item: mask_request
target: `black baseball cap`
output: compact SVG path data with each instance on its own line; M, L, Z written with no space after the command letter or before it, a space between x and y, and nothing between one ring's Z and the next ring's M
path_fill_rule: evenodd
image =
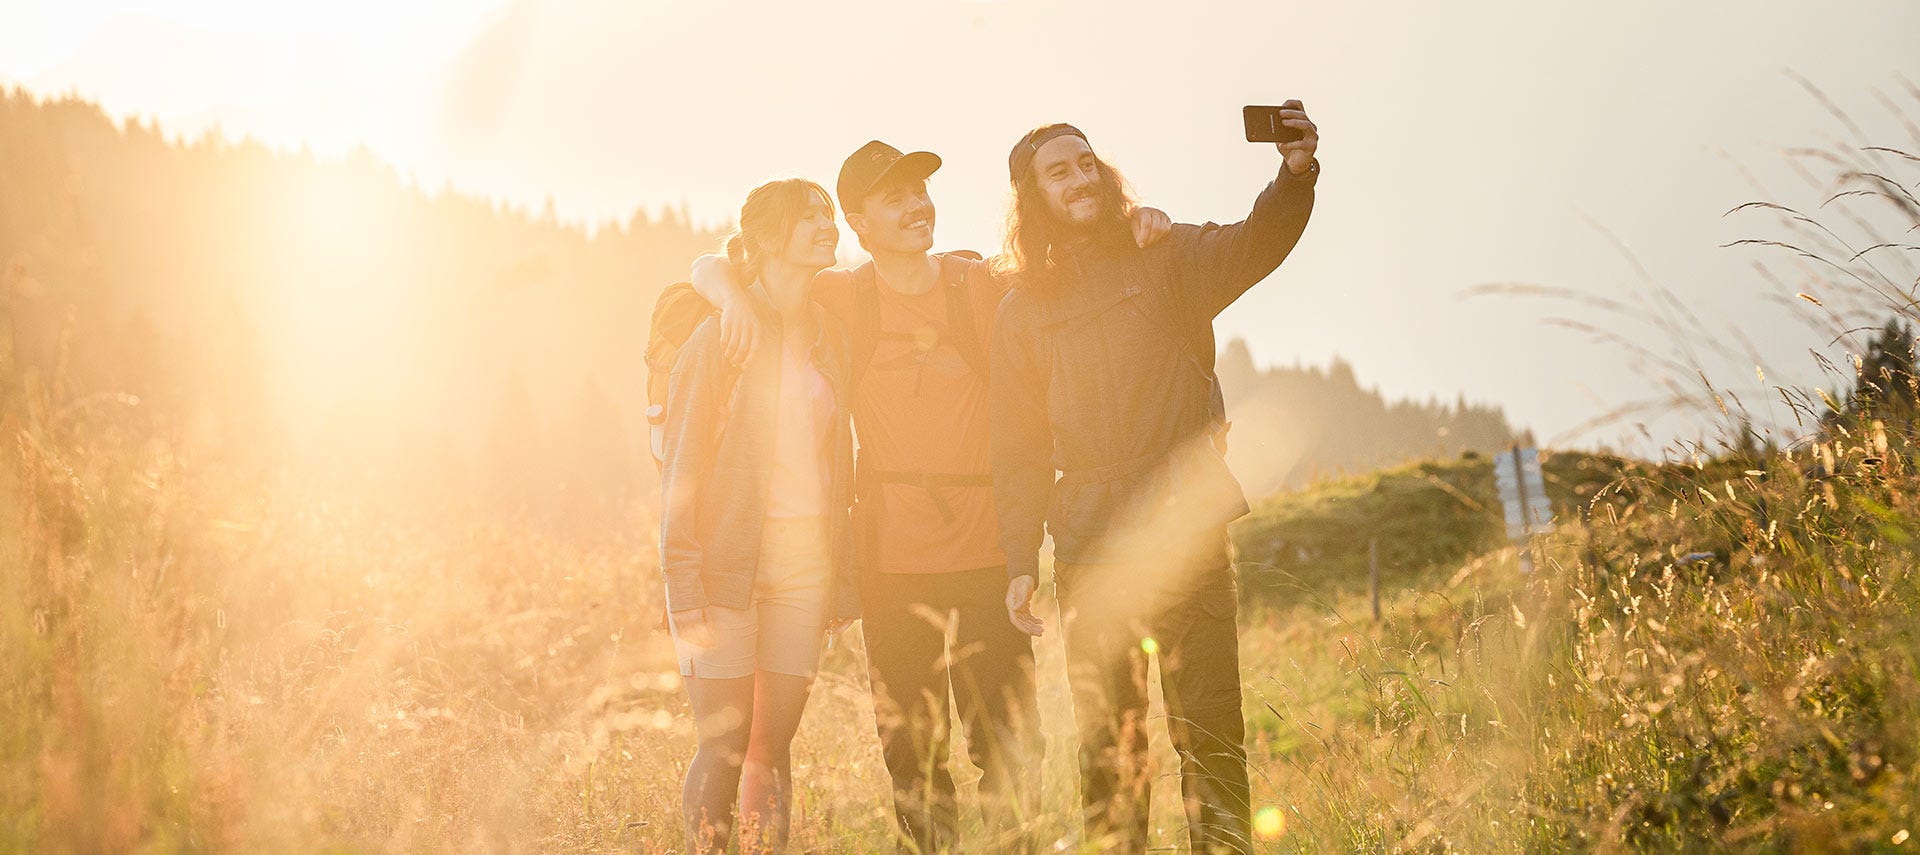
M937 155L923 151L903 154L896 148L875 139L863 145L844 161L837 180L836 193L843 212L857 212L865 197L883 184L895 180L924 180L940 168L942 161Z
M1056 138L1069 135L1078 137L1086 142L1086 135L1075 126L1064 123L1056 123L1038 127L1028 132L1014 145L1009 155L1009 167L1010 179L1017 184L1022 174L1027 171L1039 147Z

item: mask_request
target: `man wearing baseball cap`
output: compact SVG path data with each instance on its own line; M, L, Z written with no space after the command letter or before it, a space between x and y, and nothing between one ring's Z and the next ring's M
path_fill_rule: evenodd
M1147 726L1148 665L1158 660L1170 739L1178 755L1192 851L1251 851L1252 831L1237 652L1237 591L1225 527L1249 508L1223 457L1227 426L1214 367L1213 318L1277 267L1299 241L1313 207L1318 133L1298 102L1287 102L1279 116L1303 138L1278 145L1285 163L1259 194L1245 221L1225 226L1175 224L1167 239L1144 248L1125 239L1130 201L1119 175L1095 155L1083 131L1063 123L1036 128L1018 141L1008 156L1015 201L1005 256L1013 290L1000 308L992 353L992 470L1009 577L1005 606L1014 622L1037 636L1043 628L1030 610L1044 530L1055 539L1055 587L1064 625L1070 685L1079 732L1082 794L1089 840L1126 853L1147 850L1150 779Z
M1038 771L1043 751L1037 711L1032 640L1009 622L1002 605L1006 576L989 469L987 353L993 317L1005 290L975 253L931 253L936 211L926 185L942 161L929 151L906 152L872 140L844 160L835 189L847 221L872 259L852 270L826 270L814 280L815 300L846 323L854 357L852 411L859 438L854 526L861 576L864 633L878 728L902 836L921 852L953 850L958 844L955 786L949 767L949 696L967 730L969 755L982 772L980 787L989 837L966 848L995 851L1026 846L1020 826L1037 812ZM706 255L694 264L694 286L722 309L722 338L741 359L758 343L759 323L724 257ZM1171 224L1161 212L1146 208L1135 216L1141 241L1161 235Z

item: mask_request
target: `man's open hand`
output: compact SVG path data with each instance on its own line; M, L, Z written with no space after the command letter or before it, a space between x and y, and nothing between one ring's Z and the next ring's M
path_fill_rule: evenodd
M1030 575L1021 575L1011 579L1008 586L1005 602L1010 620L1014 626L1030 636L1041 636L1044 632L1044 623L1031 611L1031 599L1036 587L1035 577Z
M1172 221L1169 215L1157 208L1143 206L1135 209L1132 225L1133 236L1137 246L1144 248L1160 241L1171 231Z
M759 345L762 333L761 322L749 300L743 297L728 300L721 308L720 319L720 332L724 355L730 363L737 367L745 366Z

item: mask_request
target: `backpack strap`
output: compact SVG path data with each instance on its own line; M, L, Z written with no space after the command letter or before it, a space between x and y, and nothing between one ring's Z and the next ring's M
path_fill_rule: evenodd
M989 373L987 353L979 338L974 309L973 285L970 279L971 265L964 263L963 258L979 263L977 254L965 251L957 251L941 257L942 278L946 280L946 309L948 332L956 349L977 377L986 378Z
M880 296L875 266L870 260L853 270L853 317L847 331L851 340L851 371L849 389L856 388L873 359L880 333Z
M988 377L989 365L986 350L979 338L967 261L980 262L979 254L968 251L956 251L939 256L941 286L946 296L947 333L953 340L953 345L977 377ZM886 331L881 328L879 287L876 268L870 261L853 271L853 317L848 329L852 344L852 386L857 386L873 359L880 340L913 341L916 337L912 333Z

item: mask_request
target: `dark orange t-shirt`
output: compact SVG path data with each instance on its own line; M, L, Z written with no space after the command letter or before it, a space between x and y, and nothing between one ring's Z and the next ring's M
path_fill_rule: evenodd
M986 476L990 472L987 380L984 361L997 308L1004 291L982 261L945 256L938 285L922 295L905 296L877 280L878 327L882 333L870 345L862 342L873 322L860 316L853 270L826 270L815 281L815 299L847 324L855 360L870 352L871 361L853 370L859 381L853 393L852 412L863 470L957 476ZM863 493L856 515L856 548L866 550L878 571L888 573L935 573L1005 566L990 485L931 486L867 481L861 485ZM977 368L956 344L947 289L957 283L970 307Z

